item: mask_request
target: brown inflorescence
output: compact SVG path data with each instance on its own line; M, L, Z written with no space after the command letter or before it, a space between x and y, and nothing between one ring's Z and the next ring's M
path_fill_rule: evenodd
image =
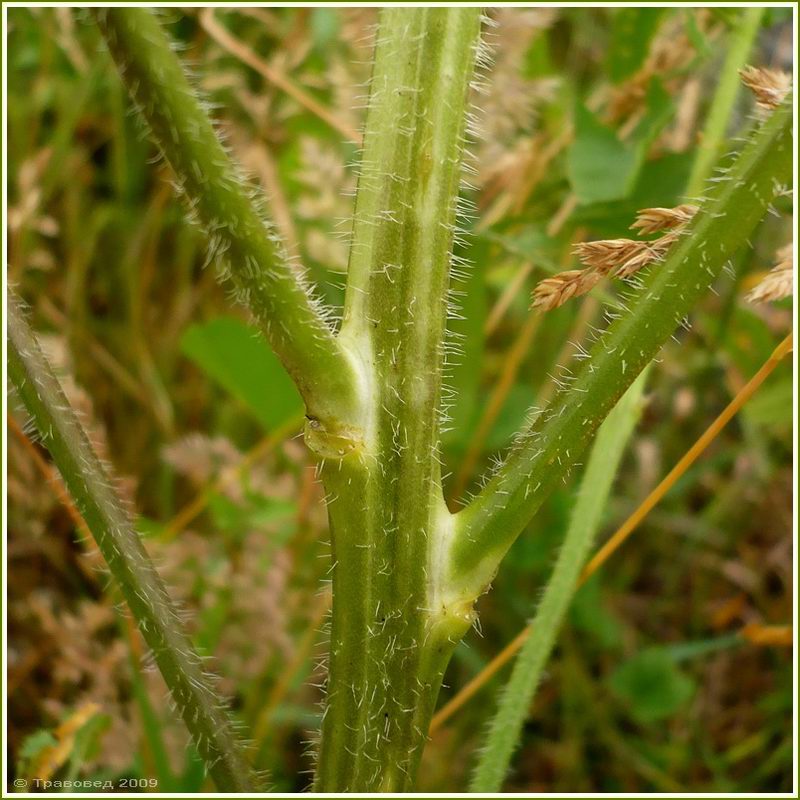
M789 242L776 252L776 264L751 291L747 294L746 299L753 303L761 303L779 300L793 295L793 243Z
M540 281L533 293L532 307L544 311L561 306L573 297L583 295L592 289L602 277L609 276L622 279L629 278L644 267L661 260L697 211L697 206L685 204L672 208L648 208L640 211L632 227L642 233L652 233L664 230L668 231L655 240L643 241L623 238L577 243L573 251L586 269L566 271Z
M665 208L657 207L644 209L639 211L635 222L630 226L632 230L638 230L639 235L646 235L681 227L690 221L699 208L695 205L687 204L682 204L672 208Z
M791 76L787 73L782 71L748 65L738 72L744 85L753 92L757 104L764 109L772 110L781 104L791 88Z

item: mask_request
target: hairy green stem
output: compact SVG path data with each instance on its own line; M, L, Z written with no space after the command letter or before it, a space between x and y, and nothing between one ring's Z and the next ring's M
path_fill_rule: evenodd
M711 170L721 154L720 150L731 115L732 110L741 89L739 70L746 64L758 33L765 10L764 7L754 6L742 10L735 29L730 38L729 47L725 60L718 73L719 81L702 132L685 193L690 199L701 192Z
M222 145L164 31L150 9L109 7L92 9L122 79L160 149L176 175L178 189L184 194L191 212L208 237L211 258L218 258L234 283L240 302L249 307L280 359L294 379L304 399L310 420L329 434L349 438L361 412L358 376L346 352L338 343L321 307L314 301L297 270L287 261L282 244Z
M511 677L504 689L473 776L470 788L471 792L500 792L535 692L555 643L557 635L577 586L579 577L600 523L624 449L639 418L646 375L644 371L636 380L610 413L598 431L580 486L563 544L532 623L531 632L516 659Z
M586 447L597 427L632 381L655 356L702 295L712 285L730 258L744 245L779 191L792 183L792 102L790 96L755 133L733 164L720 169L692 223L661 264L655 265L619 316L601 337L566 391L560 394L523 434L502 467L467 508L456 517L456 537L450 558L451 580L464 597L476 597L492 579L502 557L557 483L562 481Z
M316 787L321 792L411 790L445 666L455 645L472 622L469 611L451 606L442 581L442 557L450 532L450 516L443 501L438 450L447 298L461 166L467 95L477 47L480 17L478 8L390 8L381 12L365 135L341 340L361 362L369 387L363 446L340 458L311 435L306 441L325 459L322 476L328 494L334 563L333 610L327 707L322 731Z
M226 792L252 792L259 788L259 783L246 760L220 697L185 631L174 606L111 482L110 476L98 459L86 434L40 349L17 298L9 292L8 305L8 374L52 456L66 485L137 622L170 691L172 698L219 790Z

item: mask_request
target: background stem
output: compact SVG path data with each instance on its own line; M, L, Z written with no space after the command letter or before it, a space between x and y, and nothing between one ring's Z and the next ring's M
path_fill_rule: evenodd
M700 139L685 193L688 198L692 198L701 193L713 166L721 155L721 148L736 100L739 94L741 86L739 71L747 62L759 31L765 8L756 6L742 9L738 24L731 36L728 50L725 60L718 73L719 80Z
M8 374L37 428L129 607L169 689L173 700L219 790L226 792L251 792L259 789L259 782L247 762L211 676L206 674L173 604L112 484L106 468L101 464L28 325L18 299L9 291L8 302Z

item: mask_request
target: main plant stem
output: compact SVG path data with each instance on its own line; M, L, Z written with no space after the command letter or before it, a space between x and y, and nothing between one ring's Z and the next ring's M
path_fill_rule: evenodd
M341 342L362 366L369 395L360 447L341 457L310 431L309 444L325 459L321 474L327 493L333 552L333 611L327 707L322 732L316 789L320 791L410 791L445 667L455 645L472 622L470 610L450 605L441 581L452 521L443 501L438 447L449 273L455 225L467 96L480 26L477 9L427 8L385 9L382 13L366 128Z

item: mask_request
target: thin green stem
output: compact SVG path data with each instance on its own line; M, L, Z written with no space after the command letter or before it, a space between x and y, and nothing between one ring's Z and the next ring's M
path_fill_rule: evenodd
M8 305L8 373L56 464L64 481L137 622L170 691L172 698L219 790L226 792L251 792L259 789L259 782L249 766L210 676L206 674L172 602L112 484L108 471L99 461L85 433L44 356L26 320L18 299L9 292Z
M442 585L442 552L450 532L450 516L443 502L438 448L447 297L461 166L467 96L477 45L480 17L478 8L386 8L381 12L357 200L342 339L361 361L369 388L363 447L341 458L316 447L325 460L321 475L328 493L334 563L328 706L323 726L316 785L318 791L410 791L444 670L456 642L471 623L471 616L449 606Z
M211 258L221 261L224 275L232 279L239 300L250 308L273 348L294 379L306 403L308 415L325 433L354 438L360 417L359 380L351 359L338 343L320 305L312 297L299 272L288 262L283 247L259 206L254 195L231 162L168 39L151 10L141 8L108 7L92 10L122 79L160 149L175 173L177 186L186 199L191 213L208 237Z
M631 386L600 427L585 470L562 547L531 626L531 631L515 662L511 677L504 689L473 776L470 791L479 793L500 792L534 695L555 643L557 635L578 583L579 577L598 529L623 452L639 417L646 377L644 371Z
M690 198L701 193L714 165L718 160L733 108L739 93L741 85L739 70L746 64L760 27L765 9L761 5L743 9L737 25L731 36L727 56L718 73L719 80L700 139L685 193Z
M493 577L500 560L551 491L563 479L584 450L596 429L627 387L658 352L699 299L715 281L729 259L743 246L777 194L791 184L793 151L792 134L792 106L790 97L755 133L731 166L720 167L694 220L661 264L655 265L607 331L602 334L566 391L562 392L522 435L503 465L475 499L456 516L456 537L451 556L451 580L465 598L478 596Z

